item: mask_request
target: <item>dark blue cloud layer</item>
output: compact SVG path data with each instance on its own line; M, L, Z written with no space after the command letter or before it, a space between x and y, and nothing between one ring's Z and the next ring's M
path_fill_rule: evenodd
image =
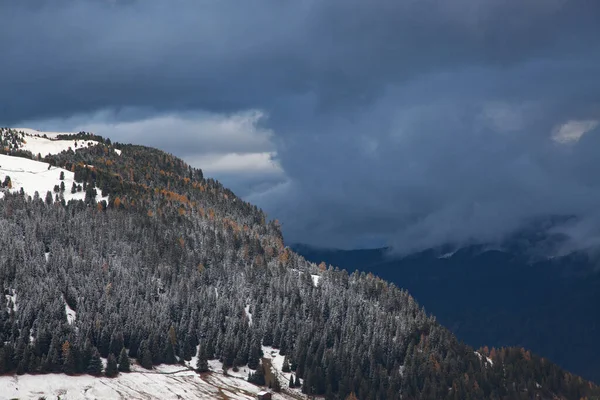
M6 126L25 120L64 118L104 110L144 110L144 114L211 112L228 114L257 108L270 116L264 124L274 132L273 142L288 182L249 197L283 221L289 240L347 246L386 241L405 251L446 242L493 240L538 214L579 214L585 222L594 219L600 188L596 177L600 166L594 155L599 133L594 121L600 120L600 4L595 1L534 0L529 2L492 0L424 1L359 0L261 1L64 1L54 2L4 2L0 4L0 74L3 78L0 93L0 119ZM556 136L568 122L590 128L579 140L559 141ZM189 149L190 139L184 135L171 151ZM122 119L142 118L141 114L124 112Z

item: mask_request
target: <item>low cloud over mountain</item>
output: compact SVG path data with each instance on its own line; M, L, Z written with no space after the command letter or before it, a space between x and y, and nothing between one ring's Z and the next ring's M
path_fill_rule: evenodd
M1 3L0 12L5 18L0 30L1 61L0 124L48 129L87 129L117 140L140 142L165 148L220 179L282 221L287 240L346 247L388 243L405 252L447 242L493 241L539 215L578 215L580 222L561 229L576 239L570 246L590 247L600 235L594 229L600 195L596 149L600 148L600 82L596 77L600 66L600 6L593 1L434 1L351 0L284 2L268 0L246 3L230 1L61 1L50 4L36 1Z

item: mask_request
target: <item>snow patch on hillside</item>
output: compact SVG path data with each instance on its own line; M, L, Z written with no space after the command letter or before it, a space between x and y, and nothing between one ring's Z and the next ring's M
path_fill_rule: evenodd
M292 373L283 373L282 369L285 356L280 355L278 350L268 346L262 346L263 354L263 358L271 360L271 370L278 378L282 387L282 392L278 394L273 393L273 399L305 399L306 397L299 388L290 389L288 386L290 376L296 374ZM217 359L208 360L209 370L213 379L217 381L223 379L235 382L238 388L244 388L248 385L252 386L257 392L265 389L252 385L246 381L250 372L254 372L254 370L249 369L247 365L239 367L237 371L230 368L224 373L223 368L223 364ZM190 361L186 361L185 365L192 369L196 367L197 357L194 356Z
M209 370L212 372L222 372L223 365L222 364L219 360L215 359L211 360L208 360L208 362Z
M230 368L227 371L227 375L230 376L246 380L250 371L247 366L239 367L237 372ZM217 359L207 360L209 371L213 373L223 373L223 364ZM186 361L184 362L186 366L194 370L196 369L198 357L197 356L193 356L190 361ZM199 345L196 348L196 354L198 353Z
M199 349L200 346L198 344L194 353L196 355L192 356L192 357L190 361L184 361L184 364L188 367L192 369L196 369L198 357L197 356Z
M301 388L299 387L293 389L289 388L289 384L290 376L294 375L295 379L297 378L293 372L286 372L288 373L282 371L283 366L285 357L279 353L279 350L269 346L262 346L263 354L263 358L270 359L271 363L271 370L277 377L281 385L285 390L290 392L297 396L302 395Z
M24 143L19 147L24 150L30 151L34 156L39 154L43 157L50 154L58 154L66 150L70 149L74 151L84 148L100 145L102 144L93 140L71 139L58 139L57 136L62 135L71 135L75 133L67 132L43 132L28 128L14 128L13 131L21 132L25 134L23 137Z
M317 287L321 278L321 276L313 274L311 274L311 277L313 281L313 285L316 287Z
M245 314L248 318L248 322L249 326L252 326L252 314L250 312L250 306L249 304L244 308Z
M41 137L27 136L25 139L25 143L21 148L29 151L34 155L40 154L43 157L50 154L58 154L69 149L75 151L79 149L100 145L100 142L89 140L58 140L48 139Z
M35 192L43 199L48 191L52 192L54 198L54 185L61 185L60 175L62 171L64 178L65 190L63 194L65 201L74 200L85 200L85 192L81 192L71 193L71 187L75 181L73 172L60 168L51 166L47 163L19 157L4 155L0 154L0 179L4 179L5 176L10 176L12 184L11 192L18 192L21 186L26 194L33 197ZM96 201L106 200L108 203L108 196L102 198L99 193L96 198ZM0 193L1 199L4 193Z
M76 320L76 311L69 307L69 306L65 300L65 310L67 317L67 321L71 326Z
M36 399L45 396L49 398L66 398L71 400L86 399L202 399L228 398L238 400L255 400L258 392L265 389L249 383L242 379L216 373L212 373L200 375L180 365L160 365L151 370L145 370L133 363L131 373L121 373L116 378L94 377L88 375L70 376L63 374L42 375L0 376L0 387L2 387L2 398ZM273 395L274 400L292 400L296 398L282 393Z
M17 296L16 291L13 290L15 289L8 289L8 294L5 295L7 312L8 311L10 311L10 305L12 301L14 311L16 312L17 310L17 302L16 304Z
M486 357L487 364L490 364L488 365L493 366L493 362L490 358L486 356L485 359ZM482 360L483 356L477 351L473 352L477 355L480 360Z

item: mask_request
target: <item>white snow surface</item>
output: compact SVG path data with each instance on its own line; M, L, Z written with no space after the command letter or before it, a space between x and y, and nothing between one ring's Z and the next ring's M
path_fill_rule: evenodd
M245 314L248 318L248 322L249 326L252 326L252 314L250 312L250 306L249 304L244 308Z
M319 282L321 278L321 276L313 274L311 274L311 277L313 281L313 284L315 287L318 286Z
M48 170L49 164L42 162L19 157L4 155L0 154L0 179L4 179L6 175L10 176L12 184L11 192L18 192L22 186L25 193L33 197L36 190L39 194L40 198L44 199L47 191L51 191L55 195L53 189L55 185L60 185L60 172L64 173L65 190L63 194L67 202L72 199L77 200L85 200L85 191L73 193L71 193L71 188L74 181L74 173L64 169L56 167L51 167ZM99 193L96 198L97 201L106 200L108 203L108 197L101 197ZM0 199L4 194L0 192ZM100 188L96 190L100 192Z
M5 295L7 312L8 311L10 311L9 305L12 300L13 306L13 308L16 313L17 309L17 305L16 301L17 299L17 295L14 289L9 289L9 293L13 293L11 294Z
M30 151L34 155L40 154L43 157L49 154L58 154L70 148L74 151L78 149L95 146L100 144L99 142L90 140L59 140L47 139L42 137L26 136L25 139L26 143L20 148Z
M39 154L43 157L49 154L57 154L70 148L74 151L78 149L99 145L102 145L99 142L91 140L60 140L56 137L61 134L65 135L74 134L67 132L43 132L28 128L12 128L16 131L25 133L24 141L26 142L20 147L24 150L30 151L34 156Z
M233 377L242 379L247 380L248 374L250 370L247 366L243 366L238 368L237 372L230 368L227 371L227 375ZM212 360L208 360L208 366L210 371L214 373L223 373L223 364L218 360L214 359ZM197 363L197 356L193 356L190 361L185 361L185 365L195 370ZM196 354L197 354L199 346L197 346L196 350Z
M76 311L70 308L66 301L65 302L65 311L67 316L67 320L70 325L74 323L76 319Z
M1 398L37 399L40 397L70 399L68 400L89 399L215 399L256 400L256 394L265 388L253 385L242 379L217 373L210 373L201 375L180 365L160 365L151 370L146 370L132 363L132 373L120 373L116 378L96 378L88 375L74 376L69 376L62 374L42 375L0 376ZM273 400L293 400L298 397L283 393L273 393Z
M486 358L487 363L491 366L493 366L493 362L490 358L486 356L485 358ZM482 360L482 356L483 357L478 351L473 352L477 355L480 360Z

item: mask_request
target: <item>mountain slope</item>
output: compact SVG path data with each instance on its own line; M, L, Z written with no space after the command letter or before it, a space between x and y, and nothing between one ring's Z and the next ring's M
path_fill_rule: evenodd
M512 247L512 251L489 250L484 246L471 246L452 252L430 250L401 258L388 257L386 248L350 251L319 249L303 246L293 246L297 251L311 261L343 266L350 271L357 269L376 274L407 289L422 304L461 339L475 346L524 346L589 379L600 381L598 330L600 326L600 316L595 305L600 303L600 274L594 269L595 265L584 253L531 262L529 257Z
M205 368L217 359L229 374L239 374L239 369L255 371L247 378L254 382L288 388L282 378L294 375L304 394L324 395L328 399L344 398L353 392L361 399L578 398L598 392L595 386L522 349L502 349L481 355L460 342L402 290L374 276L318 267L285 247L277 222L269 222L261 210L240 200L233 193L175 157L155 149L120 144L82 133L76 137L101 144L46 156L39 161L73 172L73 178L90 192L96 189L109 201L97 203L94 195L81 200L48 202L9 190L0 203L0 287L4 288L7 306L0 310L0 374L65 373L73 375L101 373L100 357L113 360L127 354L147 370L159 370L167 364ZM9 148L4 153L26 155L21 149ZM269 365L281 366L281 373L273 373ZM289 364L290 372L283 372L283 364Z

